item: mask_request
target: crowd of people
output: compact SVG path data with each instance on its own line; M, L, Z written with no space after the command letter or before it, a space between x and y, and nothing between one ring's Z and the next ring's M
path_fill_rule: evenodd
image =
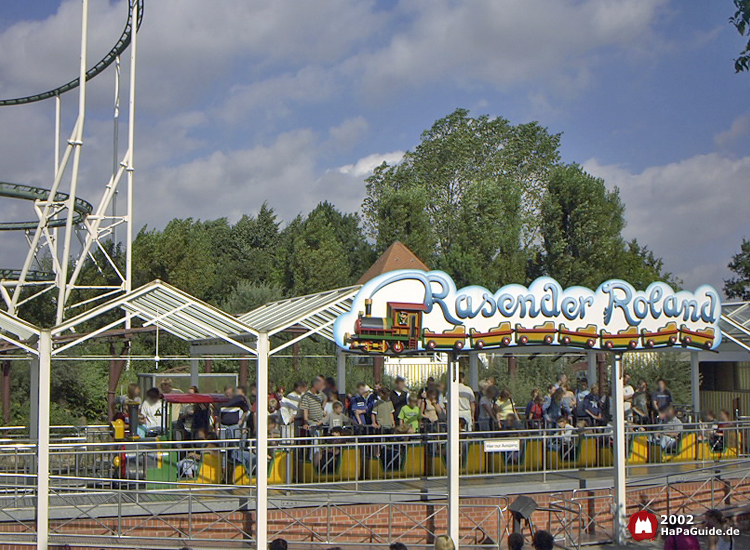
M377 384L372 388L364 382L358 383L351 394L340 393L333 378L317 376L308 383L300 381L288 393L271 385L268 396L268 436L271 441L281 439L358 435L403 435L441 433L446 432L449 402L445 384L430 377L424 386L413 392L402 377L396 378L392 388ZM525 407L519 407L508 389L500 389L493 377L482 380L476 389L467 385L464 374L460 372L456 400L460 429L466 432L527 434L543 428L547 430L549 449L560 452L563 458L571 453L578 435L586 429L600 434L604 445L610 444L613 407L610 390L580 377L573 384L563 372L545 390L533 389ZM150 388L142 400L139 387L132 383L122 401L139 404L139 436L157 435L169 424L176 439L201 440L255 438L258 414L255 385L224 388L224 401L212 409L212 404L182 404L171 408L171 419L161 418L166 412L162 399L165 394L181 393L168 378L161 381L158 388ZM623 406L626 423L632 431L647 431L650 442L661 447L667 453L676 451L684 427L666 380L660 378L652 392L642 378L634 385L629 374L624 373ZM704 433L713 450L722 449L732 431L727 429L732 416L724 409L717 418L710 410L705 414ZM251 464L255 455L250 451L237 451L236 460ZM316 462L320 461L320 448L316 447ZM193 386L186 391L194 393L199 389Z

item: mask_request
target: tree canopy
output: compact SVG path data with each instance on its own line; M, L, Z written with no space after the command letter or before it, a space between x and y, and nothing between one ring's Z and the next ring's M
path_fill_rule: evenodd
M727 267L736 275L724 281L724 292L728 298L735 298L745 301L750 300L750 241L746 239L742 239L740 252L734 255Z
M734 0L736 10L734 15L729 19L731 24L736 28L740 35L750 37L750 4L750 0ZM747 43L735 62L735 70L737 73L750 70L750 38Z

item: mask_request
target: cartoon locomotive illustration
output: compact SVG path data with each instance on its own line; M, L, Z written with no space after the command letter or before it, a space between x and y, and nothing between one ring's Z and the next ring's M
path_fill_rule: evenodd
M350 345L350 349L370 353L390 353L399 354L406 351L417 351L421 342L423 349L435 350L444 349L462 349L466 343L468 336L462 326L442 333L435 333L422 328L423 313L427 311L427 306L421 303L413 303L391 302L387 303L387 317L372 317L372 300L368 298L365 302L365 311L360 313L354 327L354 334L346 334L345 339Z
M651 348L675 345L678 341L679 337L679 331L675 322L671 322L655 331L649 331L643 328L641 334L645 348Z
M509 322L503 322L498 326L486 332L482 332L472 329L470 335L470 339L471 347L475 349L481 349L486 346L501 347L506 347L510 345L512 341L514 331Z
M565 324L560 324L558 329L559 337L559 343L563 345L576 347L593 348L599 340L599 330L597 326L590 324L585 327L574 330L567 328Z
M635 350L641 345L649 349L680 344L687 347L710 349L715 341L715 329L690 330L684 323L678 330L677 323L671 322L655 331L630 326L615 333L611 333L592 324L574 329L551 320L530 327L517 323L513 328L510 322L503 322L485 332L472 328L468 334L465 327L457 325L441 332L435 332L424 326L424 314L429 310L424 303L387 302L386 317L372 317L372 299L365 299L365 312L359 312L352 334L346 333L344 339L351 350L367 353L396 354L421 351L461 350L468 346L473 349L480 350L486 347L500 348L514 345L559 345L591 349L598 347L604 350Z
M635 349L638 347L641 336L637 327L631 326L619 331L615 334L609 333L604 330L601 331L601 347L610 350L631 349Z

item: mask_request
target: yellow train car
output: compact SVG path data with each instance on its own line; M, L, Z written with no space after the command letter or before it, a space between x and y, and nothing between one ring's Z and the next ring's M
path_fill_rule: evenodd
M697 438L695 433L686 433L681 436L678 443L677 448L674 452L664 451L659 444L651 444L649 457L651 463L693 462L697 460L699 455Z
M506 347L511 344L513 335L513 330L509 322L503 322L497 327L493 328L486 332L481 332L474 329L470 330L470 344L473 349L481 349L487 346L498 347Z
M718 448L713 448L709 441L699 441L698 446L699 460L719 461L724 460L735 460L739 458L739 453L741 446L741 435L736 430L728 429L724 429L723 444Z
M487 473L526 472L543 471L544 457L543 442L539 439L521 440L521 448L519 460L515 462L506 461L507 453L502 452L492 453L488 453L487 462Z
M299 465L295 481L303 483L322 482L337 482L354 481L359 478L360 462L360 458L359 453L355 447L349 446L341 448L339 452L330 463L324 456L319 465L315 465L311 460L302 460ZM331 468L325 467L331 463Z
M558 331L553 321L548 321L542 324L531 328L527 328L520 324L516 324L516 343L520 345L533 344L544 344L548 345L552 344L555 340L556 335Z
M568 329L565 325L561 324L558 328L558 340L561 345L589 348L593 348L599 340L600 336L598 326L590 324L585 327L574 330Z
M407 445L401 454L398 461L398 468L390 467L385 463L386 459L385 454L379 457L373 456L368 457L363 460L363 478L368 480L389 479L398 479L420 477L425 476L425 445Z
M273 450L271 459L268 463L267 470L267 479L269 485L274 485L285 484L287 480L289 452L287 451ZM235 485L256 485L256 477L250 478L247 474L245 467L242 465L235 465L233 472L233 481Z
M665 326L660 328L656 331L649 331L644 328L641 332L641 336L644 346L648 348L671 346L676 344L678 342L680 334L675 322L668 322Z
M682 344L686 346L699 347L707 349L711 348L715 339L715 333L714 329L710 328L703 329L702 331L692 331L688 329L686 325L682 324L680 330L680 340Z
M637 327L631 326L619 331L615 334L609 333L604 330L601 331L601 347L608 350L617 350L634 349L638 347L641 336Z
M465 347L468 336L463 327L456 326L452 329L447 330L441 333L430 332L428 328L423 331L423 340L424 346L427 350L446 349L455 349L459 350Z
M485 473L486 469L487 454L484 450L484 443L480 441L474 441L470 442L461 442L460 456L461 462L461 466L460 471L461 475L469 475ZM442 454L428 455L426 461L427 475L441 477L447 475L446 461Z

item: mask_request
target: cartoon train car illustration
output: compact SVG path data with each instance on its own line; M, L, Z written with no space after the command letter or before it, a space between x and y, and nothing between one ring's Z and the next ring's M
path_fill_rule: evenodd
M615 349L634 349L638 347L639 341L641 336L637 327L630 326L625 329L619 331L615 334L609 333L604 330L601 331L601 348L610 350Z
M600 336L598 326L590 324L585 327L574 330L568 329L565 325L561 324L558 329L558 340L561 345L589 348L593 348L599 340Z
M459 350L465 347L468 336L463 327L456 326L441 333L432 332L426 328L423 333L423 344L426 350L449 349L454 349Z
M406 350L411 351L418 349L422 331L422 316L428 307L421 303L411 303L391 302L387 303L387 317L372 317L372 300L368 298L365 302L365 311L361 312L355 323L354 334L345 334L345 341L350 344L350 349L365 352L385 353L390 352L398 354Z
M713 345L715 337L715 332L713 328L706 328L700 331L690 331L684 323L680 328L680 341L682 345L710 349Z
M557 329L553 321L548 321L532 328L525 328L520 324L516 324L516 343L520 345L533 344L552 344L557 333Z
M641 332L643 343L646 348L651 348L675 345L679 339L679 331L675 322L671 322L666 325L653 332L643 329Z
M472 348L477 349L481 349L485 347L492 346L506 347L510 345L512 341L513 330L509 322L503 322L497 327L493 328L486 332L482 332L472 329L470 333L470 343Z

